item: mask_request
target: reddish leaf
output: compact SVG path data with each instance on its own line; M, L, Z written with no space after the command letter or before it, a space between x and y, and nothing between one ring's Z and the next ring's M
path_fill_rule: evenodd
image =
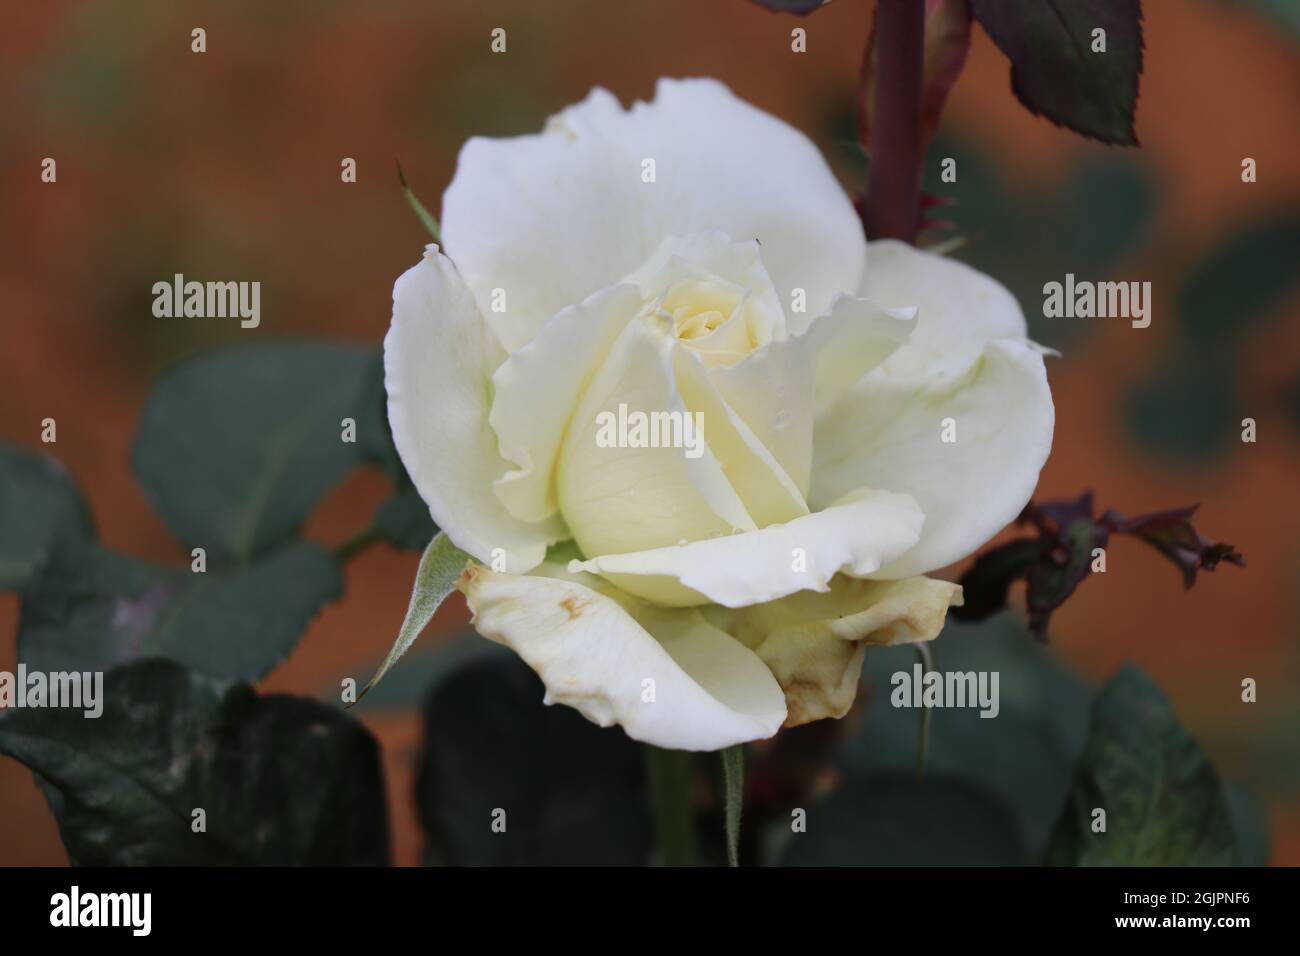
M1086 493L1076 500L1027 505L1019 520L1034 526L1037 536L1019 538L983 553L960 579L966 603L952 612L960 620L980 620L1005 608L1011 584L1020 579L1026 580L1026 602L1031 630L1041 640L1045 640L1052 613L1068 599L1091 572L1094 549L1106 547L1112 534L1129 534L1145 540L1179 567L1187 589L1194 585L1198 569L1213 571L1222 560L1244 567L1244 557L1230 545L1215 542L1199 534L1189 521L1197 506L1152 513L1128 519L1112 509L1094 519L1092 493Z
M1111 144L1137 145L1134 120L1142 62L1143 45L1140 0L971 0L972 13L1012 63L1012 88L1019 100L1032 112L1089 137ZM1105 52L1094 51L1094 32L1097 28L1105 31Z
M1130 534L1145 540L1177 565L1182 573L1185 588L1189 589L1194 585L1198 569L1213 571L1222 560L1244 568L1244 558L1232 545L1214 542L1199 534L1189 520L1199 506L1194 506L1143 515L1128 520L1112 509L1101 520L1108 524L1115 533Z

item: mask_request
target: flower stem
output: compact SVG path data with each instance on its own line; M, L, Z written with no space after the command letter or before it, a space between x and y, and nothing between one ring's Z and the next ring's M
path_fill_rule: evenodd
M927 762L932 712L931 708L923 703L921 714L917 748L916 768L918 781L924 779ZM922 667L922 678L926 672L935 670L933 653L928 643L923 643L914 644Z
M649 745L645 747L647 772L652 795L657 843L662 852L664 864L668 866L694 866L696 862L696 836L691 794L692 756L690 752L664 749Z
M744 799L744 744L737 744L720 751L724 773L725 805L725 827L729 866L734 867L739 866L739 846L740 830Z
M920 109L922 90L925 0L877 0L874 35L876 63L873 116L868 144L870 163L864 209L865 224L869 239L895 238L914 244L919 220L921 125ZM864 74L873 52L869 45L864 54Z

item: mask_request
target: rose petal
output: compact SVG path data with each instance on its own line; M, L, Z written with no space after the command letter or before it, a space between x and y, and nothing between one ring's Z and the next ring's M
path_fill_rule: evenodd
M624 595L598 591L580 582L543 576L502 575L472 564L459 584L474 615L475 628L484 636L512 647L537 673L547 687L546 702L567 704L600 726L621 725L631 738L665 748L710 751L773 735L786 717L784 696L771 673L753 652L706 621L698 610L656 608Z
M642 299L634 286L625 284L599 291L580 304L563 309L550 319L533 340L508 357L493 375L494 396L489 420L499 439L501 456L520 466L496 481L496 491L513 515L526 521L541 521L557 513L558 504L555 486L555 468L564 434L581 395L629 321L638 313Z
M937 637L944 625L948 606L961 604L961 587L948 582L919 576L897 581L868 581L839 576L826 593L801 592L777 601L733 611L723 626L766 662L785 691L788 712L786 727L828 717L844 717L855 699L865 646L925 642Z
M906 345L891 356L878 375L882 377L932 382L936 379L962 376L991 340L1006 338L1024 339L1027 335L1026 323L1016 298L1003 286L990 277L957 260L927 252L895 240L882 240L869 243L870 266L858 294L885 307L916 307L919 311L917 324Z
M643 320L628 323L583 396L570 422L559 460L555 487L564 520L586 555L637 550L652 542L656 546L713 534L730 535L734 529L753 530L756 526L707 443L697 458L689 458L682 447L600 447L600 414L617 415L620 405L627 406L627 412L689 414L677 389L672 359L677 346L671 333Z
M801 492L786 472L740 417L722 398L699 355L690 349L678 345L674 353L674 371L681 397L687 409L702 416L704 438L757 528L789 521L810 513Z
M989 343L961 377L938 375L932 384L888 377L886 364L844 394L816 421L811 506L831 500L848 488L864 486L905 491L915 497L925 515L925 529L916 547L878 571L879 578L902 578L944 567L975 551L1018 515L1031 496L1051 445L1054 411L1041 352L1026 340L1004 339ZM945 419L954 423L956 441L943 442Z
M820 314L837 293L856 289L862 275L866 247L855 211L815 146L799 131L739 99L716 80L663 80L657 84L655 101L623 111L612 94L597 88L587 99L551 118L542 134L502 139L473 138L461 149L455 177L444 195L442 225L444 241L502 344L511 352L530 339L552 314L637 270L665 237L718 229L738 241L757 239L782 302L789 302L792 289L804 288L811 314ZM493 288L506 290L507 312L490 312ZM646 159L655 161L655 181L642 181Z
M570 569L599 573L623 588L663 604L715 603L728 607L742 607L774 600L804 589L825 590L839 571L865 577L907 552L920 538L923 517L911 496L861 489L818 512L756 531L639 552L603 555L570 564Z
M808 492L811 474L814 417L819 394L823 399L866 375L904 344L915 325L915 309L886 310L862 298L841 296L800 335L770 344L735 365L713 369L710 376L720 392L789 475L804 496Z
M705 277L722 279L747 292L750 300L744 310L745 325L753 340L746 352L779 338L785 338L787 333L783 306L763 261L761 247L757 241L734 242L723 233L714 231L690 236L671 236L665 239L644 264L623 280L640 287L644 299L650 301L661 295L674 284L685 279Z
M566 536L560 523L531 524L512 517L492 491L493 482L508 468L497 452L497 442L488 422L489 378L503 354L481 319L474 301L451 262L430 243L421 262L404 273L395 284L392 322L383 347L389 419L395 446L411 478L435 520L457 546L482 561L491 561L494 549L503 549L508 571L524 572L542 561L548 544Z

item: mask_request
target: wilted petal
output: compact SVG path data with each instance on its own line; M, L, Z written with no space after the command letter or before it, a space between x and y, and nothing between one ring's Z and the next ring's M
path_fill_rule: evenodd
M788 711L787 727L827 717L843 717L855 699L865 646L930 641L942 631L948 606L961 604L961 587L948 582L919 576L896 581L869 581L837 576L828 593L799 592L781 600L734 611L725 619L714 620L755 651L772 670L785 692Z
M587 578L602 591L572 579L497 574L481 566L471 566L460 582L480 634L513 648L537 673L547 687L546 702L567 704L600 726L619 725L634 739L671 749L713 750L773 735L786 717L783 693L767 667L752 651L705 620L697 609L660 609L613 591L607 584Z

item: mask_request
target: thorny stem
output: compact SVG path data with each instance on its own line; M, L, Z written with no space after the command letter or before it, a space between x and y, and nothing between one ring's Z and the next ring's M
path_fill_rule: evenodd
M875 15L874 43L876 60L873 109L869 143L870 163L864 209L865 229L870 239L895 238L914 244L919 220L921 125L920 110L922 87L925 0L878 0ZM867 71L873 52L870 44L864 53L863 72ZM866 104L861 103L861 114L865 120Z

